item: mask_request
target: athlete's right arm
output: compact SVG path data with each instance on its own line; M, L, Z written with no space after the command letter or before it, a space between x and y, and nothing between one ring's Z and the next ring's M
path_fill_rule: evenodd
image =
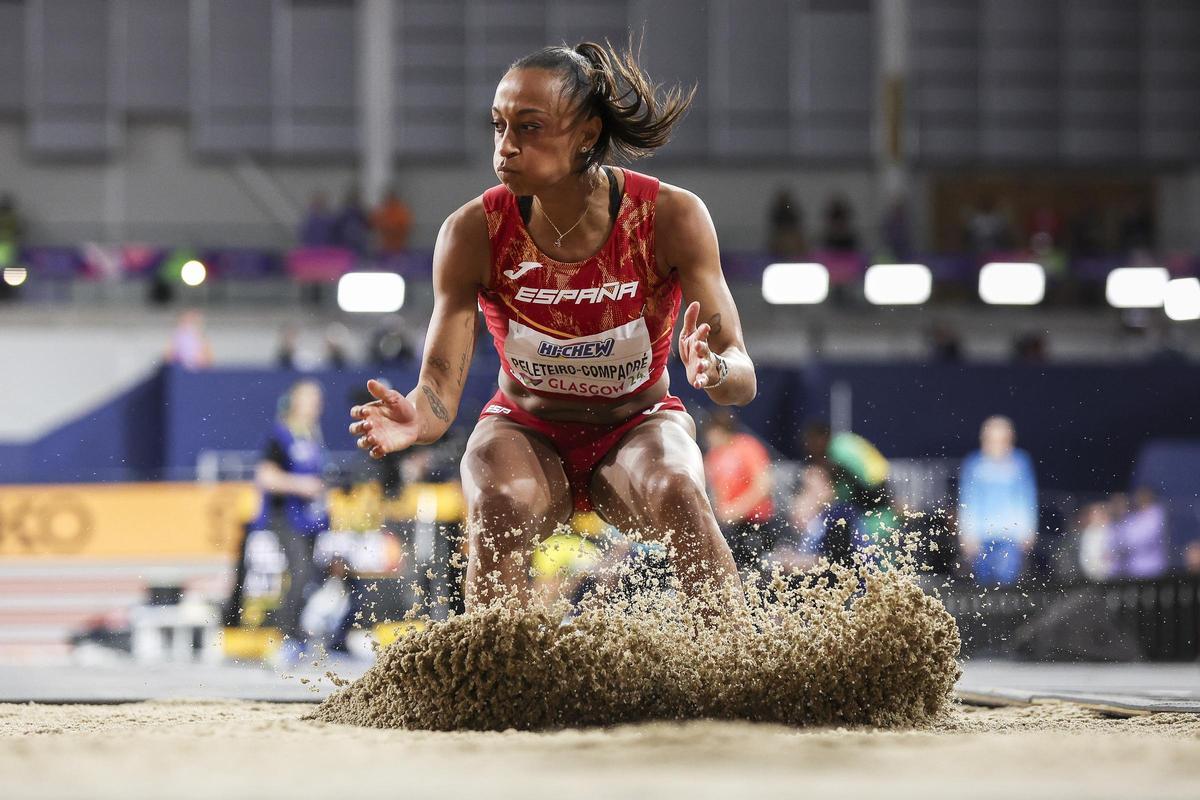
M375 458L419 444L434 443L445 433L456 416L474 346L478 289L486 282L490 265L490 252L482 201L478 198L452 214L441 227L435 247L433 262L434 307L428 328L419 379L415 388L406 396L375 381L368 382L368 390L377 398L375 402L353 408L350 415L359 421L350 426L350 432L357 437L357 445Z

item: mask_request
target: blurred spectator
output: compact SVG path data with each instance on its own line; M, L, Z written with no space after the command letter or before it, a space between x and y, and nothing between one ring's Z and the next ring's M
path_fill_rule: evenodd
M323 400L322 388L315 381L303 380L293 385L280 399L276 419L269 432L255 475L256 484L262 494L261 512L256 528L274 531L287 560L288 584L276 614L276 624L287 639L279 655L285 663L293 663L302 652L305 636L300 624L300 616L311 585L317 578L313 557L315 539L318 533L328 528L329 520L326 508L323 475L326 459L319 423Z
M276 353L275 363L278 368L292 370L297 369L299 359L298 352L299 331L297 326L292 323L287 323L281 329L279 343Z
M981 430L981 449L965 458L961 469L959 485L959 542L962 555L971 566L978 583L1008 585L1015 583L1035 542L1038 513L1036 485L1032 461L1027 453L1015 448L1015 432L1010 419L994 415L985 421Z
M838 501L833 481L828 470L824 466L810 465L803 468L800 487L793 499L790 510L790 521L794 530L800 534L797 542L782 539L768 557L769 562L781 564L785 569L807 569L821 556L832 563L851 566L855 545L853 533L858 527L858 519L852 508Z
M1154 250L1156 240L1155 219L1149 204L1143 200L1128 202L1121 210L1117 226L1118 248L1120 254L1124 255L1136 250Z
M787 189L780 189L771 205L768 218L768 249L771 255L781 257L798 257L803 255L807 249L805 239L802 209Z
M1109 579L1114 571L1114 566L1112 535L1112 516L1106 503L1092 503L1085 508L1079 535L1077 558L1078 569L1088 581L1103 581Z
M1019 335L1014 341L1013 346L1014 360L1020 363L1040 364L1047 362L1047 350L1045 337L1041 332L1033 331Z
M1069 224L1069 234L1068 249L1073 257L1097 257L1103 255L1105 250L1104 213L1097 203L1093 201L1086 203L1081 211L1072 217Z
M1063 223L1060 215L1056 209L1051 206L1043 205L1034 209L1030 215L1028 224L1030 239L1042 241L1051 246L1061 243L1062 239Z
M1012 232L1007 216L1001 211L995 198L987 195L968 215L965 225L965 238L968 251L981 255L1011 249L1013 242Z
M849 511L848 522L857 524L857 532L877 541L896 528L896 518L891 506L891 495L886 484L890 466L886 458L867 439L845 430L833 434L828 424L822 421L814 421L805 426L803 444L807 463L824 468L833 484L837 504Z
M946 364L962 362L962 349L961 340L957 331L944 322L935 322L929 330L929 340L932 362Z
M704 430L707 449L704 459L706 477L713 493L714 512L723 529L737 564L741 569L757 567L774 513L773 490L770 455L761 441L749 433L740 430L732 414L722 408L711 413Z
M1184 551L1184 566L1187 572L1191 574L1200 575L1200 540L1189 542Z
M181 313L170 340L166 357L167 362L189 370L200 370L210 368L213 363L212 350L205 331L205 323L203 314L194 308Z
M380 328L372 334L369 350L371 360L377 364L392 364L413 362L416 354L415 338L400 315L389 315L383 322Z
M1112 554L1114 561L1113 577L1124 578L1154 578L1165 574L1168 565L1165 510L1149 487L1140 487L1135 491L1132 506L1124 515L1117 519L1112 529Z
M349 365L350 360L347 354L347 350L350 333L347 327L341 323L334 322L329 324L324 330L325 360L325 367L340 370Z
M896 195L890 203L882 219L881 226L881 238L887 251L887 257L898 262L907 262L913 259L914 251L912 243L911 228L906 198L902 195Z
M11 194L5 193L0 196L0 269L17 264L20 249L24 236L24 223L18 212L15 200Z
M359 188L353 184L347 191L342 206L337 213L335 223L335 243L360 255L365 254L369 249L371 232L369 219L362 203Z
M328 652L347 653L347 636L352 625L356 608L355 577L352 569L346 560L339 556L333 556L324 574L324 579L307 600L300 615L300 626L304 634L307 646L311 648L319 647Z
M329 207L327 196L325 192L319 191L313 194L301 224L298 237L301 244L306 247L322 247L333 246L338 243L338 219Z
M822 236L822 246L828 250L839 251L853 251L858 249L858 236L853 225L853 211L848 201L844 197L834 196L826 207L825 216L825 226Z
M376 234L379 252L385 256L404 252L407 248L412 221L412 215L408 206L401 201L395 189L389 189L382 202L372 215L371 222Z

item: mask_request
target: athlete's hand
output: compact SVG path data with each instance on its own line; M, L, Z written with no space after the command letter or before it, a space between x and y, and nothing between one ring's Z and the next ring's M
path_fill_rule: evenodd
M708 323L697 324L701 305L697 302L692 302L685 311L679 341L679 352L686 369L688 381L693 387L703 389L719 379L715 361L709 348L708 339L711 329Z
M370 403L353 407L350 412L351 416L358 421L349 426L350 433L357 437L356 446L367 451L372 458L379 459L387 454L409 448L417 440L418 428L416 408L404 395L376 380L369 380L367 386L369 393L377 399Z

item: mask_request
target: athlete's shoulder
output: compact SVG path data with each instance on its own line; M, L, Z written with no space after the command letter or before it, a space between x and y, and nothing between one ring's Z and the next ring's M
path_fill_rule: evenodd
M490 261L490 248L487 217L481 195L461 206L447 217L439 232L435 248L434 263L435 278L439 276L449 277L462 276L472 284L485 282Z
M692 191L665 182L661 182L659 190L656 211L658 228L677 228L687 232L694 232L694 226L711 226L711 219L707 208L702 199Z
M447 217L439 234L439 240L448 244L453 243L457 244L481 241L486 244L487 238L487 213L484 201L484 195L479 195L458 208Z

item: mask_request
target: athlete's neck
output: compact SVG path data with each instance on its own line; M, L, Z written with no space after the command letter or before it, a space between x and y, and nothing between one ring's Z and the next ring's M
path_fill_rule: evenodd
M560 228L564 230L583 214L588 205L593 202L597 188L603 184L605 180L600 167L594 167L581 174L573 174L535 194L542 211Z

